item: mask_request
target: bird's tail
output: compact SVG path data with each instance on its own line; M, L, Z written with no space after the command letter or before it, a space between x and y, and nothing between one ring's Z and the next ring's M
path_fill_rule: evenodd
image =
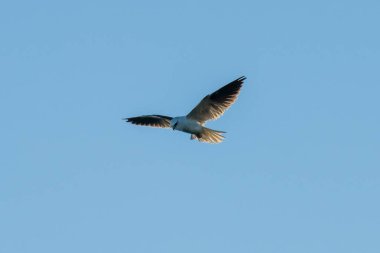
M219 143L223 141L224 137L224 136L221 134L226 132L214 130L204 127L203 127L201 133L196 135L194 134L191 135L191 139L196 139L201 142L205 142L215 144L215 143Z

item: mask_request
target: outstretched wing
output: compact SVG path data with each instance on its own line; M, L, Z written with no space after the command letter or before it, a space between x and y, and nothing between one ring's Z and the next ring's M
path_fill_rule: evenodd
M195 120L201 123L203 123L208 120L214 120L218 118L235 102L237 98L243 83L246 77L242 76L226 85L218 90L210 94L203 98L199 104L187 115L187 118Z
M172 118L172 117L160 115L145 115L141 116L128 118L122 119L125 120L127 121L125 122L129 122L136 125L146 126L164 128L170 128L170 122Z

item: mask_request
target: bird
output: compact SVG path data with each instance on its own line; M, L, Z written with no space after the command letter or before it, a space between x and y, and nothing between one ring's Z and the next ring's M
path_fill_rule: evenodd
M204 126L207 121L211 120L215 120L222 116L227 109L235 102L243 85L243 83L246 77L242 76L229 83L212 93L207 95L185 116L173 117L156 114L150 115L145 115L134 117L124 118L125 121L136 125L163 128L171 128L174 130L181 131L190 134L190 139L213 144L222 142L225 137L221 135L227 132L210 129Z

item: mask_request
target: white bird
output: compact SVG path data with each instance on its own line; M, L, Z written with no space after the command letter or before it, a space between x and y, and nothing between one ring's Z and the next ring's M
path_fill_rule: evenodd
M146 115L135 117L125 118L126 121L136 125L165 128L170 128L191 134L191 140L196 139L201 142L214 143L221 143L225 137L221 134L226 132L214 130L204 127L205 121L218 119L236 100L240 92L243 83L246 77L242 76L203 98L197 106L187 115L173 118L168 116L158 115Z

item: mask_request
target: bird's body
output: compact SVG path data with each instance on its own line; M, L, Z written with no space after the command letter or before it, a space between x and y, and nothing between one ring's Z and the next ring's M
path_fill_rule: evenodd
M191 139L196 139L201 142L214 143L221 143L224 137L222 134L223 132L214 130L204 127L205 122L209 120L214 120L220 117L236 100L242 86L243 82L246 78L244 77L240 77L216 91L204 97L198 105L187 115L173 118L168 116L158 115L148 115L126 118L127 122L131 122L132 124L155 127L169 128L191 134Z
M182 117L175 117L172 119L170 124L174 131L175 130L182 131L187 133L194 134L196 135L201 133L202 131L203 126L198 123L197 121L190 119L185 116L180 116Z
M197 121L195 120L189 119L189 118L185 116L180 116L182 117L176 117L171 120L170 124L174 131L175 130L176 130L191 134L190 140L194 140L192 139L197 139L202 142L217 143L221 142L224 137L220 134L225 132L213 130L205 127Z

